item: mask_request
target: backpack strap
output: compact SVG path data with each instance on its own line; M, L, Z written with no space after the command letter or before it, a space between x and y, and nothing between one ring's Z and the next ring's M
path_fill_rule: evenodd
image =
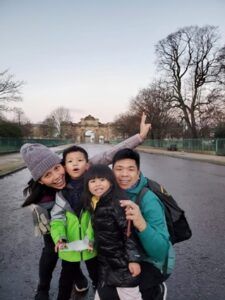
M146 193L148 192L149 188L145 186L141 189L141 190L137 195L136 200L135 198L135 202L139 207L141 202L141 201Z
M153 181L148 179L148 181L147 186L144 186L138 194L135 200L135 203L140 207L141 200L142 200L145 195L149 190L153 192L154 194L154 191L161 191L159 192L168 194L164 188L156 182ZM166 275L167 273L168 257L168 253L165 260L165 262L162 269L163 273L163 275Z

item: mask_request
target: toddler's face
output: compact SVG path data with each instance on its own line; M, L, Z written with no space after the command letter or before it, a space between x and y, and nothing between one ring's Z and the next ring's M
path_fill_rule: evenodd
M109 181L105 178L96 178L89 180L88 185L89 190L91 194L99 198L100 197L109 190L109 189L111 185Z
M73 152L69 153L66 155L65 164L65 169L66 171L72 179L76 179L80 177L85 173L89 166L88 162L87 162L83 153L78 151L77 152Z

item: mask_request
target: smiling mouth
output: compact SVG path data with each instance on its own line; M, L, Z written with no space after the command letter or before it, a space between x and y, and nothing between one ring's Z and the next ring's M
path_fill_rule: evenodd
M99 188L100 189L97 189L94 191L98 193L103 191L103 189Z
M119 182L124 185L125 183L125 185L130 183L129 182L128 180L120 180Z
M61 177L61 178L57 180L54 184L56 185L54 186L59 186L64 185L65 182L64 177Z

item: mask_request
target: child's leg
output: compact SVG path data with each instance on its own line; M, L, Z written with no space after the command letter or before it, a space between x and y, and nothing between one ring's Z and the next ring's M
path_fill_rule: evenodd
M85 261L86 266L90 277L92 281L92 284L94 289L97 288L98 280L98 264L96 256L95 258L90 259Z
M69 300L72 292L74 282L77 275L77 271L79 267L80 269L80 263L78 262L68 262L63 260L62 263L62 268L59 281L59 288L57 300Z
M126 288L122 288L118 287L116 288L117 290L117 292L119 296L120 300L142 300L142 296L140 292L138 285L137 287Z
M83 273L81 269L81 263L79 262L74 262L75 272L74 282L75 284L75 288L77 292L81 292L87 290L88 290L88 281L86 277Z

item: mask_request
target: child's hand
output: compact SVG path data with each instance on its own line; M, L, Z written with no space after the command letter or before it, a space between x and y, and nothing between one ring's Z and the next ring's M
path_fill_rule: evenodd
M94 249L93 244L89 242L88 247L87 251L88 250L90 252L92 252Z
M141 270L140 264L138 263L132 262L128 264L128 266L129 270L132 275L132 277L135 277L140 274Z
M62 240L60 240L56 243L55 248L55 252L59 252L58 251L63 249L66 248L66 243Z

